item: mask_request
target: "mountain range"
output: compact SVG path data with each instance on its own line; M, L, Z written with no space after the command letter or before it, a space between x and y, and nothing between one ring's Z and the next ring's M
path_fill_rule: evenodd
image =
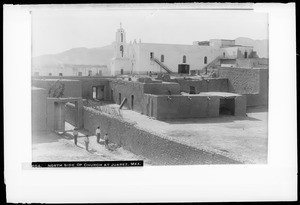
M90 48L81 47L77 48L73 48L64 52L56 54L43 55L32 58L32 64L34 67L55 66L62 64L88 65L108 65L110 60L113 56L113 44L102 47ZM241 37L236 39L235 40L237 45L253 46L254 51L257 51L258 56L262 58L268 58L268 39L262 40L254 40L249 38Z

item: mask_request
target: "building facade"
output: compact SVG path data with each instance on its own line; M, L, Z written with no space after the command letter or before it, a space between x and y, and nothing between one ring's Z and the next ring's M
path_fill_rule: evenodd
M121 26L116 33L116 40L114 43L114 56L111 61L111 75L128 74L141 74L158 73L162 73L166 72L171 73L180 73L182 68L187 68L188 72L193 71L200 71L205 69L209 65L221 59L247 59L253 57L253 47L247 46L235 45L235 40L217 39L212 39L209 41L201 42L197 41L190 45L165 44L147 43L142 43L141 40L128 43L126 41L126 32Z

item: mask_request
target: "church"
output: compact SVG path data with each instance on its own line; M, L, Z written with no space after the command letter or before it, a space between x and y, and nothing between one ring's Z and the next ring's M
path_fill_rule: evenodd
M125 30L122 28L122 24L120 22L120 27L117 31L115 41L113 44L114 50L114 55L111 61L110 67L112 76L123 74L138 74L161 73L183 73L188 74L193 71L199 73L206 70L210 66L218 64L227 67L233 67L237 60L249 59L258 57L251 46L235 45L235 40L219 39L212 39L208 41L195 41L190 45L168 44L142 43L141 40L127 43Z

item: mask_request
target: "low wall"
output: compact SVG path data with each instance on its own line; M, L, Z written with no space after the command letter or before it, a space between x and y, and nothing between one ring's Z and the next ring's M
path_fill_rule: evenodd
M84 107L84 128L88 130L90 133L94 133L97 126L101 126L103 133L108 133L112 142L121 146L125 149L137 155L140 155L151 160L152 163L156 165L180 165L203 164L240 164L240 162L218 154L211 153L166 139L158 135L142 129L131 123L125 121L121 119L112 117L90 108ZM66 121L72 122L72 115L67 112L73 112L72 109L66 109L67 113ZM68 103L67 107L71 106Z

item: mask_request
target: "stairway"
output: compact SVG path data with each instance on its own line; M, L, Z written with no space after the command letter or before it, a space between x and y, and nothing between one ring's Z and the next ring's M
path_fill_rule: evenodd
M217 57L212 61L204 67L203 66L203 70L208 69L215 65L220 59L222 57L219 56Z
M152 60L158 64L161 66L159 67L161 67L165 70L170 74L174 73L164 64L156 58L152 58L151 60Z

